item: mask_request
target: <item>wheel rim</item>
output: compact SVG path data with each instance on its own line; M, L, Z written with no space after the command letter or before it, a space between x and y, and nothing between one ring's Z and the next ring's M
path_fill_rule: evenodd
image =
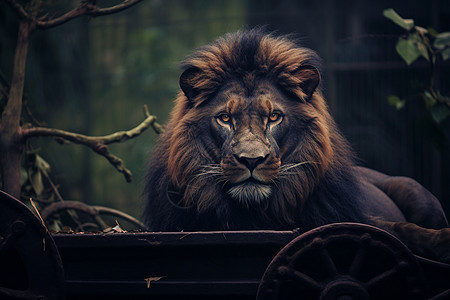
M64 279L62 263L57 249L53 239L42 224L27 207L17 200L0 190L0 298L13 299L64 299Z
M337 299L341 300L348 299L420 299L423 291L423 278L417 261L413 254L398 240L386 232L371 226L352 223L337 223L323 226L308 232L296 238L279 252L266 270L259 287L257 299L261 300L272 299L317 299L328 300Z

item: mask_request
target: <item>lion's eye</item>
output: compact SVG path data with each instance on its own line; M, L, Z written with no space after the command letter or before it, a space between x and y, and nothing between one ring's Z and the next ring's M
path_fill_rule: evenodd
M269 115L269 120L270 122L274 122L278 121L281 117L282 116L278 113L274 112Z
M222 114L218 116L219 120L225 123L229 123L231 120L231 118L229 114Z

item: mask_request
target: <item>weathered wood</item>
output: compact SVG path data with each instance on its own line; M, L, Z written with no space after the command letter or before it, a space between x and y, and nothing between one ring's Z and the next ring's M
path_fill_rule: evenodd
M81 299L88 296L137 298L151 295L153 299L166 299L183 296L183 299L201 299L202 296L208 299L227 299L231 297L239 299L254 299L260 280L271 259L289 242L300 234L293 231L282 232L272 231L201 232L100 234L55 234L54 238L62 258L65 270L67 294L73 299ZM151 281L148 288L146 278L160 278L158 281Z

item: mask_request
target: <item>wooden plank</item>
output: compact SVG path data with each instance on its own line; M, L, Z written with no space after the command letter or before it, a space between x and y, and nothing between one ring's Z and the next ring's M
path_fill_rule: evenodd
M83 299L87 297L104 298L112 298L121 296L134 297L141 297L152 295L152 299L168 299L179 296L195 298L202 297L218 299L222 297L231 297L239 299L254 299L261 278L272 259L286 244L299 235L296 231L228 231L226 232L188 232L89 234L57 234L53 236L60 253L65 272L68 299ZM147 278L159 279L151 281L149 287Z

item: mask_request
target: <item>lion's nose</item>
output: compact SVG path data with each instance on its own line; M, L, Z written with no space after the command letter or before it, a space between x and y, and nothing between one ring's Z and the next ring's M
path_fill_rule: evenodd
M263 163L266 160L267 156L263 157L263 156L254 157L238 156L236 157L239 162L247 167L250 171L251 172L259 165Z

